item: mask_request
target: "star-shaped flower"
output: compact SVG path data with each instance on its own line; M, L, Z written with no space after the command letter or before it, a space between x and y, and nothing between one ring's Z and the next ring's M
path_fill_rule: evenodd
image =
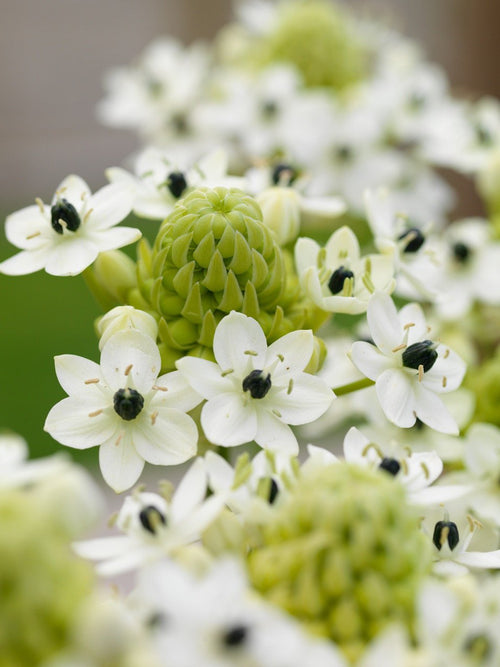
M393 263L390 257L375 254L361 257L358 240L349 227L345 226L333 233L323 250L313 239L307 237L299 238L295 246L295 259L300 282L315 305L326 311L355 314L365 312L370 299L377 290L392 292L395 285L393 277Z
M313 421L326 411L333 399L333 393L321 379L304 372L313 352L314 339L311 331L300 330L287 334L267 347L266 337L261 327L254 319L234 311L221 320L215 332L213 346L216 362L187 356L177 361L177 367L192 387L207 400L201 411L201 424L208 439L215 444L228 447L255 441L262 447L294 455L298 450L297 440L289 426Z
M367 310L367 317L371 335L375 345L361 341L353 343L351 354L352 361L365 375L376 383L376 391L381 406L387 418L398 426L405 428L413 426L418 418L432 428L443 433L458 434L458 427L443 403L436 394L453 391L459 387L465 373L465 362L447 346L428 339L429 331L421 308L416 304L408 304L398 313L391 297L384 293L377 293L372 297Z
M137 330L126 330L113 335L102 349L101 364L73 355L62 355L55 358L56 370L59 381L69 396L55 405L48 414L44 427L59 443L79 449L100 446L99 457L101 470L105 480L117 493L132 486L141 474L145 461L159 465L173 465L182 463L196 454L198 432L193 421L186 413L201 400L177 371L158 377L161 366L160 354L154 340Z
M7 239L23 251L0 263L0 272L9 275L22 275L45 269L47 273L59 276L77 275L94 262L100 252L116 249L137 241L142 234L138 229L115 226L130 213L132 206L132 197L122 185L108 185L92 195L87 184L78 176L70 175L58 186L50 207L37 198L37 203L12 214L7 218L5 230Z
M79 555L99 562L96 569L99 574L107 576L117 575L174 554L200 539L202 532L216 517L224 506L225 495L215 494L206 499L207 483L207 476L202 458L197 458L182 479L170 500L156 493L146 492L135 492L127 497L116 519L117 527L125 534L87 540L75 543L74 548Z

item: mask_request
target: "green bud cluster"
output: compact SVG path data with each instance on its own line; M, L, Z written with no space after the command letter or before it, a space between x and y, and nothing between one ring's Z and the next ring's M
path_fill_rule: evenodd
M317 328L313 320L314 308L300 301L298 281L288 278L293 275L293 267L271 232L263 223L261 210L256 200L237 189L218 187L213 189L199 189L180 200L161 226L152 251L144 241L139 248L138 271L139 288L149 310L155 312L160 320L159 332L163 369L171 370L179 357L189 354L211 359L214 332L219 320L234 309L256 319L262 327L269 342L297 328Z
M18 491L2 491L0 498L0 667L11 667L15 665L38 665L66 648L71 639L73 623L83 601L91 592L92 577L90 567L72 555L69 547L70 537L62 528L59 518L50 514L37 502L36 494L29 494Z
M361 41L341 9L324 0L300 0L281 4L275 29L262 38L257 51L262 64L287 63L297 67L307 87L325 87L340 90L361 80L366 74L368 60L366 50Z
M500 404L500 346L493 357L488 359L478 366L469 369L465 379L465 386L474 393L476 400L476 408L474 414L473 420L479 422L488 422L500 427L500 412L498 408Z
M428 541L419 528L416 513L406 504L403 488L387 475L348 464L334 464L305 474L284 501L278 504L270 519L262 528L260 545L250 551L247 560L250 579L254 587L269 600L297 618L314 634L330 638L341 647L349 659L356 661L368 642L392 621L404 622L411 631L416 594L423 576L430 566L431 555Z

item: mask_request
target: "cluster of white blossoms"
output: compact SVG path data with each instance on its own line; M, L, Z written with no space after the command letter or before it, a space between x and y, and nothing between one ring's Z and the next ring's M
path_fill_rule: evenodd
M0 664L51 667L389 667L496 667L500 662L500 411L500 103L491 99L470 103L453 98L443 71L425 61L417 46L386 28L357 19L326 0L240 0L235 23L221 31L213 48L163 38L150 45L134 65L109 73L99 115L104 124L136 130L144 144L126 166L107 169L108 184L93 194L78 175L64 178L48 206L41 199L6 218L6 237L20 252L0 262L0 272L10 277L43 270L54 276L82 276L104 312L94 324L99 339L92 360L66 353L55 357L55 375L67 396L51 407L43 427L66 451L98 448L99 485L123 495L110 518L97 483L61 453L31 462L22 436L0 433ZM448 220L455 193L435 168L445 166L473 178L485 205L486 217ZM143 218L155 242L139 241L136 261L119 249L140 240L134 219ZM88 529L102 516L109 524L91 537Z

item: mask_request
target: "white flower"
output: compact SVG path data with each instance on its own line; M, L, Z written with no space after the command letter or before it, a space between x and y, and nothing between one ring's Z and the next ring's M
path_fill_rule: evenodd
M310 636L297 621L273 606L266 603L250 591L240 565L235 561L226 559L218 561L205 576L199 577L171 562L158 563L141 572L138 586L131 596L130 603L151 628L152 642L164 667L193 667L197 665L208 667L346 667L346 662L336 647L330 642Z
M435 304L440 317L449 320L456 320L466 315L476 301L492 305L500 305L500 275L498 268L500 261L500 243L494 241L491 227L486 219L471 218L456 222L449 226L444 233L440 247L440 255L443 259L441 270L434 273L433 281L440 294Z
M228 161L227 154L221 149L212 152L199 160L193 165L188 167L185 159L178 158L170 152L154 147L149 147L142 151L135 160L135 175L116 167L107 169L106 174L111 182L122 184L128 188L133 198L133 211L141 217L158 220L162 220L170 213L178 199L184 196L197 187L206 187L211 188L219 186L244 188L244 178L227 175Z
M393 277L393 263L391 257L373 254L361 258L358 240L349 227L344 226L333 233L323 251L314 240L306 237L299 238L295 246L295 260L299 279L304 289L315 305L325 311L358 314L366 311L370 299L376 291L392 292L395 285Z
M398 291L411 298L421 295L432 300L436 297L436 290L430 279L436 272L438 264L436 258L438 254L434 246L434 238L429 243L428 232L428 226L425 230L420 224L414 223L410 217L398 209L398 201L390 191L385 188L379 188L375 190L365 190L364 197L367 220L375 237L375 243L379 251L392 257L394 264L394 271L398 279Z
M472 487L462 485L430 486L441 474L443 470L443 464L436 452L414 452L392 440L388 440L382 444L373 442L355 427L351 427L344 439L344 455L346 461L359 465L382 470L394 476L405 488L409 502L420 505L438 504L450 501L466 494Z
M262 447L294 455L298 450L297 440L288 424L303 424L314 420L326 411L333 399L333 393L321 379L304 372L313 352L313 336L311 331L295 331L284 336L267 347L266 337L260 326L254 319L234 311L220 321L215 333L213 347L216 363L202 359L187 356L177 361L177 367L194 389L207 400L201 411L201 424L208 439L215 444L229 447L255 441Z
M114 576L179 552L183 548L188 546L200 539L202 533L220 512L224 504L224 495L216 494L206 500L207 476L202 459L197 458L186 473L169 502L162 496L155 493L137 492L126 498L117 518L117 525L126 535L105 537L79 542L74 545L75 550L80 556L100 562L95 568L99 574L106 576Z
M467 551L473 537L482 524L467 515L466 537L461 536L458 526L445 514L444 519L435 523L432 539L435 548L433 569L436 574L447 576L459 576L467 573L469 568L500 569L500 550L496 550L487 552Z
M185 413L201 401L177 371L158 377L161 366L160 354L154 341L140 331L130 330L117 333L111 337L102 350L100 366L95 362L73 355L62 355L55 358L56 370L59 381L69 396L54 406L47 417L44 428L62 444L79 449L100 446L99 455L101 470L105 480L117 492L121 492L134 484L140 475L145 461L159 465L174 465L185 461L196 454L197 430L193 420Z
M47 273L59 276L77 275L93 263L99 253L121 247L137 241L142 234L138 229L115 226L131 212L132 198L121 185L108 185L92 195L86 183L78 176L72 175L65 178L56 191L50 207L37 198L37 204L25 208L12 214L7 218L5 231L8 240L23 251L0 263L0 272L10 275L22 275L45 269Z
M398 313L392 300L387 294L377 293L372 298L367 309L367 317L371 335L375 345L361 341L353 343L351 354L352 361L367 377L376 382L377 397L387 418L398 426L405 428L413 426L418 418L432 428L443 433L458 434L457 425L443 403L436 394L453 391L459 386L465 373L465 364L457 354L441 343L435 343L428 339L429 333L422 310L417 304L408 304Z

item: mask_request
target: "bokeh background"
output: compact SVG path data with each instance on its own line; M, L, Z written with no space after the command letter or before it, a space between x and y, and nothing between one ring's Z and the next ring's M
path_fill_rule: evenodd
M96 120L94 110L102 94L102 73L108 68L129 63L152 39L165 33L176 36L187 44L197 39L210 40L231 15L231 0L55 0L2 0L2 20L0 24L0 214L2 221L8 213L32 203L36 195L49 201L58 183L71 172L82 176L93 190L105 185L104 168L120 164L137 147L134 137L127 132L102 128ZM61 449L42 429L47 412L64 394L58 385L52 365L55 354L72 353L99 360L92 322L100 311L84 287L83 278L53 278L43 273L19 278L0 277L0 426L20 433L28 440L34 457ZM422 44L430 59L445 67L456 93L473 97L488 94L500 97L500 78L498 74L500 9L499 0L345 0L349 7L385 20ZM470 186L458 179L457 184L461 191L461 214L479 212ZM15 252L0 232L0 260ZM85 460L95 460L96 453L92 451Z

